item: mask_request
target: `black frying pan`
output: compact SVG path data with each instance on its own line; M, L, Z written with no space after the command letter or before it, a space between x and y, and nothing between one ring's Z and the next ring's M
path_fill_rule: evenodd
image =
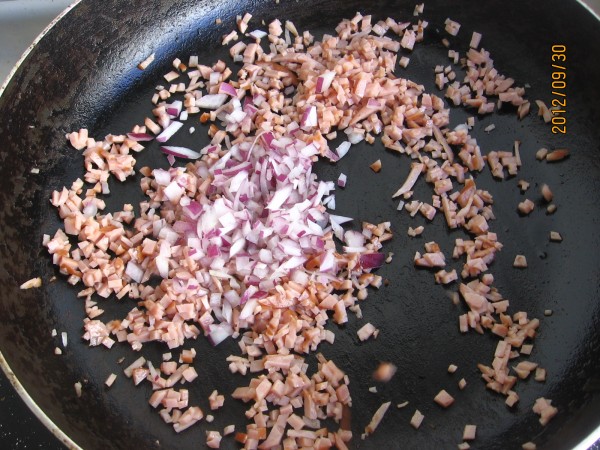
M359 344L355 332L364 323L353 318L343 327L332 326L337 335L335 346L322 345L321 351L349 373L353 398L352 421L355 448L452 448L460 442L466 422L479 425L474 448L511 449L531 440L548 449L572 448L600 424L600 333L598 329L600 288L600 208L597 198L600 191L599 132L600 27L595 17L574 1L428 1L425 5L425 18L430 21L426 42L415 50L406 74L434 92L432 66L447 63L446 50L439 42L446 16L463 24L455 45L464 50L473 30L484 33L483 46L491 51L497 67L521 84L529 83L529 98L550 101L551 45L566 44L568 57L568 134L556 135L534 114L519 122L511 112L478 118L474 133L484 151L510 149L514 139L521 139L524 166L518 177L501 182L492 180L487 169L478 176L478 184L494 193L497 219L492 225L505 246L492 267L497 286L513 306L543 320L532 358L549 371L544 385L530 380L517 385L522 400L514 411L507 410L502 397L487 392L476 368L476 362L491 363L495 340L487 335L459 335L456 318L465 308L453 306L443 288L434 284L431 273L412 268L412 255L428 240L437 240L447 252L458 233L448 233L438 217L420 239L407 238L406 229L424 222L396 212L391 196L409 169L409 159L384 151L380 145L356 150L336 166L322 164L317 171L325 179L335 179L340 170L349 175L349 187L337 196L339 213L374 222L391 219L396 236L387 249L397 254L393 262L378 271L391 282L363 303L364 318L383 330L378 340ZM51 192L83 174L81 156L66 145L64 133L87 126L93 136L125 132L149 112L148 97L174 57L195 54L208 63L227 56L219 39L234 26L235 14L252 11L254 27L261 20L292 19L298 27L318 34L333 30L339 20L360 11L381 18L411 19L414 3L402 1L258 1L114 1L83 1L64 17L30 53L0 97L0 349L17 380L57 428L67 445L88 448L197 448L203 445L205 431L234 423L242 430L245 405L229 398L212 424L203 423L177 436L148 405L149 385L135 388L121 375L110 390L102 384L110 372L121 373L120 356L130 362L138 356L125 346L89 349L80 339L84 308L75 291L55 271L41 243L43 233L53 233L60 223L48 200ZM200 379L190 390L195 403L207 409L207 397L214 388L227 394L249 380L228 374L224 357L238 350L232 339L214 349L202 338L187 345L197 348ZM539 210L527 218L518 217L516 206L523 198L516 184L521 177L531 182L533 191L544 181L554 188L558 211L550 217ZM391 408L376 433L363 442L358 437L378 406L386 400L411 402L406 409ZM530 407L539 396L550 397L561 412L546 428L540 426ZM570 148L572 157L558 164L537 163L533 154L541 146ZM139 200L136 179L115 187L108 201L111 207ZM388 385L375 384L369 376L379 360L393 361L400 369ZM165 166L165 159L153 145L138 159L139 165ZM442 410L431 399L443 387L458 398L450 410ZM106 319L124 314L132 302L102 301ZM64 356L52 353L58 341L50 337L50 330L67 331L70 341ZM44 287L20 292L18 285L35 275L43 277ZM416 407L427 416L418 432L407 424ZM136 70L136 64L154 51L158 60L147 71ZM511 268L516 253L526 254L530 266L525 271ZM165 348L148 344L141 353L156 361ZM177 143L200 146L206 139L204 131ZM365 167L380 157L384 169L378 176ZM463 122L466 114L459 107L452 110L452 125ZM549 230L561 231L563 244L548 243ZM78 400L72 385L82 380L84 393ZM468 380L468 388L459 393L456 383L461 376ZM460 368L454 376L445 371L451 362ZM222 448L237 448L231 438L223 440ZM488 135L482 129L493 122L497 129ZM429 188L420 184L416 193L423 197ZM547 308L555 312L548 318L542 314ZM379 388L376 394L367 391L373 384ZM32 167L40 168L39 175L29 173Z

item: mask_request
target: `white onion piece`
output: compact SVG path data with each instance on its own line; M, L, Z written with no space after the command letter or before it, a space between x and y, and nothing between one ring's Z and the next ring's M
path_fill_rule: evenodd
M336 73L332 71L327 71L317 78L316 89L317 94L325 92L331 85Z
M336 266L335 261L335 257L332 251L329 251L325 253L321 262L320 269L321 272L325 272L334 271L334 270Z
M163 191L166 197L174 204L178 203L181 197L185 193L185 189L179 185L176 181L172 181L167 187L165 187Z
M254 310L258 304L258 300L253 298L247 300L243 307L242 311L240 312L239 319L242 320L246 320L251 317L254 313Z
M167 257L162 255L158 255L155 259L155 263L160 276L165 279L168 278L169 266Z
M161 169L155 169L151 172L155 180L159 185L166 186L171 182L171 175L169 171Z
M217 346L227 338L233 334L233 331L230 325L225 323L220 323L222 324L214 325L214 324L210 326L209 339L213 346Z
M226 82L222 82L219 87L218 94L224 94L228 95L232 97L237 97L237 92L235 88L230 84Z
M167 154L182 158L191 159L198 159L201 155L201 154L186 147L176 146L161 146L160 149L162 152Z
M293 186L289 185L275 192L275 194L269 203L266 207L266 209L275 210L280 208L285 202L289 197L292 191Z
M183 102L181 100L177 100L172 103L171 104L166 106L166 111L167 113L172 119L177 118L180 114L182 110L183 106Z
M178 121L174 121L170 123L168 127L161 132L156 138L157 141L163 143L170 139L183 125L183 123Z
M336 215L330 214L329 217L330 222L333 223L341 224L352 221L354 219L353 218L345 216Z
M365 236L360 232L353 230L349 230L344 233L344 240L348 247L363 247L365 243Z
M216 85L219 81L221 77L221 73L214 71L215 72L211 72L209 76L209 83L212 85Z
M245 119L246 115L246 113L242 110L234 110L233 112L226 116L225 120L230 123L240 123Z
M133 261L130 260L127 264L125 272L127 276L128 276L134 281L138 283L141 283L143 279L144 271L138 264Z
M255 39L261 39L266 36L267 36L267 33L265 31L256 29L250 32L249 35L250 36Z
M93 217L97 214L98 210L98 206L94 203L90 203L86 205L85 205L82 212L85 217Z
M132 140L138 142L151 141L155 138L151 134L145 133L127 133L127 137Z
M351 142L347 141L343 141L336 149L336 151L339 157L339 159L343 158L348 152L351 146Z
M317 117L317 111L315 106L311 105L305 111L302 117L301 124L301 128L306 129L311 128L317 126L318 122Z
M196 101L195 105L200 108L212 110L215 110L222 106L226 101L229 95L223 94L208 94L210 95L205 95Z
M364 140L364 135L361 133L360 133L353 132L348 134L348 140L349 140L351 144L356 144Z

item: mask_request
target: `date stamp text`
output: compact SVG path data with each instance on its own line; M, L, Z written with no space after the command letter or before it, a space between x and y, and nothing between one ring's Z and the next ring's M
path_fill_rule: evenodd
M567 130L567 95L566 91L567 85L567 49L565 45L559 44L554 44L551 49L552 72L551 77L552 97L550 110L552 114L552 133L557 134L566 134Z

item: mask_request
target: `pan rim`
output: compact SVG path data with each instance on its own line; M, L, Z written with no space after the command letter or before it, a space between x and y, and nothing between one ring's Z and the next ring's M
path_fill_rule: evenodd
M84 450L59 427L42 409L30 395L12 370L8 362L0 349L0 367L14 389L22 400L41 423L64 445L70 450ZM2 96L17 71L29 55L41 40L49 33L52 28L83 0L75 0L68 6L42 30L22 54L0 86L0 98ZM587 450L595 443L600 440L600 425L581 440L579 444L574 447L573 450ZM600 3L595 7L586 0L574 0L579 4L600 23Z
M0 349L0 367L6 376L13 388L29 409L42 424L63 444L70 450L82 450L82 448L57 425L42 409L30 395L11 368ZM36 37L33 41L22 54L0 86L0 98L4 93L6 88L23 62L48 32L82 0L75 0L55 17Z
M50 419L30 395L21 383L14 372L11 369L2 352L0 350L0 366L4 372L13 387L19 396L42 424L63 444L70 450L82 450L82 448L72 439L57 425Z

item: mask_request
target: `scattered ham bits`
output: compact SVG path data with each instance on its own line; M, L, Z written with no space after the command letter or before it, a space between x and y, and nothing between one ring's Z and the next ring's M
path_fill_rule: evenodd
M117 375L113 373L111 373L107 378L105 381L105 384L107 387L111 387L116 379L117 377Z
M458 34L461 25L457 22L454 21L449 18L447 18L445 22L445 29L450 35L455 36Z
M319 372L309 379L303 359L293 354L314 351L323 340L333 342L334 334L322 327L330 315L337 324L347 322L347 308L358 313L369 286L378 287L382 278L370 273L385 262L380 243L392 237L388 224L365 224L362 232L345 234L342 224L324 211L325 198L332 209L334 182L317 181L310 169L318 154L335 162L354 144L380 134L385 148L416 158L405 182L393 196L406 199L406 210L413 216L420 213L431 221L439 209L449 228L463 228L473 239L457 239L452 257L465 259L461 276L474 278L459 289L470 311L459 318L461 332L489 330L501 339L492 368L479 367L488 387L511 397L513 381L506 366L512 347L519 348L525 338L534 338L539 320L506 316L508 302L499 295L486 271L502 246L488 227L493 218L491 194L478 188L469 172L481 171L487 162L496 178L515 175L521 164L517 142L514 152L491 152L484 156L465 124L449 131L449 111L440 97L425 93L420 85L393 75L400 47L410 51L422 38L426 22L404 25L388 19L384 26L358 14L353 20L344 20L325 44L286 21L284 31L278 19L269 24L270 54L256 42L239 41L230 47L232 59L243 64L236 81L227 81L233 72L222 60L209 68L190 58L189 82L157 88L152 116L125 136L108 136L101 142L89 137L86 129L66 135L73 147L84 152L85 178L53 194L52 200L66 226L44 242L55 263L71 284L82 283L87 315L84 338L92 345L112 346L116 339L138 350L148 341L159 341L174 349L204 333L215 346L232 335L238 337L243 356L229 355L230 371L243 373L267 371L236 390L233 397L252 404L246 415L255 421L235 438L251 449L301 445L344 448L352 434L347 430L319 433L302 428L324 415L339 421L344 408L352 404L346 378L334 363L319 356ZM201 113L200 123L214 122L208 129L212 142L202 150L162 146L172 166L169 170L142 168L142 191L148 196L136 218L132 204L120 211L106 214L101 196L109 193L108 177L123 181L134 174L134 153L142 150L146 141L170 139L186 116ZM487 114L505 102L517 107L520 119L530 110L523 88L513 87L514 81L498 73L488 51L471 48L465 56L466 77L461 84L450 66L438 70L449 100ZM156 390L150 404L165 407L159 414L179 432L204 418L201 408L187 406L187 390L172 387L196 375L188 364L169 364L157 369L141 357L124 371L136 383L148 380ZM105 324L93 317L101 312L90 299L92 295L130 297L140 303L123 319ZM445 267L445 256L434 241L415 257L415 266ZM408 201L420 175L435 188L432 202ZM325 138L344 132L348 139L333 152ZM187 68L179 61L165 79L173 82ZM447 18L446 31L456 36L461 25ZM196 160L185 167L173 167L174 157ZM443 282L459 275L441 270L435 274ZM410 423L418 429L424 417L417 409ZM237 19L240 32L245 33L250 15ZM222 42L227 45L240 37L234 29ZM334 236L345 244L345 253L336 253ZM378 331L369 323L362 336L376 336ZM384 36L388 27L401 38L399 42ZM146 284L152 276L162 279L157 289ZM78 249L71 246L68 235L81 237ZM498 103L476 94L483 87ZM447 403L452 397L442 390L440 401ZM567 154L557 152L549 161L563 159ZM304 419L292 412L302 405ZM186 98L168 103L179 92ZM448 55L457 64L458 51ZM84 182L94 187L85 192ZM325 45L335 51L322 52Z
M376 161L370 165L370 168L376 173L380 172L382 166L381 161L382 160L378 160Z
M544 160L548 154L549 152L549 150L545 148L540 148L536 153L536 159L540 160Z
M407 234L412 237L414 237L418 236L422 234L424 230L424 228L423 226L419 226L415 228L409 227L408 230Z
M442 390L435 396L434 400L437 404L445 408L447 408L454 403L454 399L447 391L443 390Z
M143 61L139 63L137 67L141 70L144 70L154 61L155 57L155 53L152 53L145 59Z
M76 382L74 385L74 388L77 396L79 399L82 395L82 383L80 382Z
M542 196L547 203L551 202L553 198L553 194L550 188L547 184L543 184L541 188L541 192Z
M526 215L530 214L533 210L535 206L535 205L531 200L527 199L518 204L518 209L521 214Z
M463 441L472 440L474 440L476 436L476 425L472 425L468 424L469 425L465 425L463 433Z
M528 267L526 257L523 255L516 255L513 263L513 267L518 268L526 268Z
M374 327L371 323L367 323L361 327L357 332L358 338L362 341L364 341L372 337L376 338L379 332L380 331Z
M558 409L552 406L550 400L541 397L536 399L535 403L532 408L533 412L540 416L539 422L544 426L558 413Z
M381 362L373 374L373 379L380 382L389 382L395 374L398 368L393 364L389 362Z
M41 277L37 277L29 280L20 285L20 289L24 290L33 288L37 288L42 286L42 281Z
M534 377L535 381L542 382L546 381L546 370L538 367L539 368L536 368Z
M477 49L479 46L482 36L480 33L474 31L472 35L471 40L469 46L472 48Z
M374 414L370 422L365 429L365 434L368 435L373 434L389 408L392 402L387 402L382 404Z
M530 183L524 180L519 180L518 183L520 189L523 194L529 188L530 184Z
M207 447L216 449L220 448L221 441L222 437L220 433L217 431L207 431L206 434L206 443Z
M417 409L413 415L410 421L411 427L412 425L415 429L419 429L423 421L425 416Z
M555 162L560 161L564 159L569 156L569 150L565 149L558 149L547 153L545 157L546 161L551 162Z

